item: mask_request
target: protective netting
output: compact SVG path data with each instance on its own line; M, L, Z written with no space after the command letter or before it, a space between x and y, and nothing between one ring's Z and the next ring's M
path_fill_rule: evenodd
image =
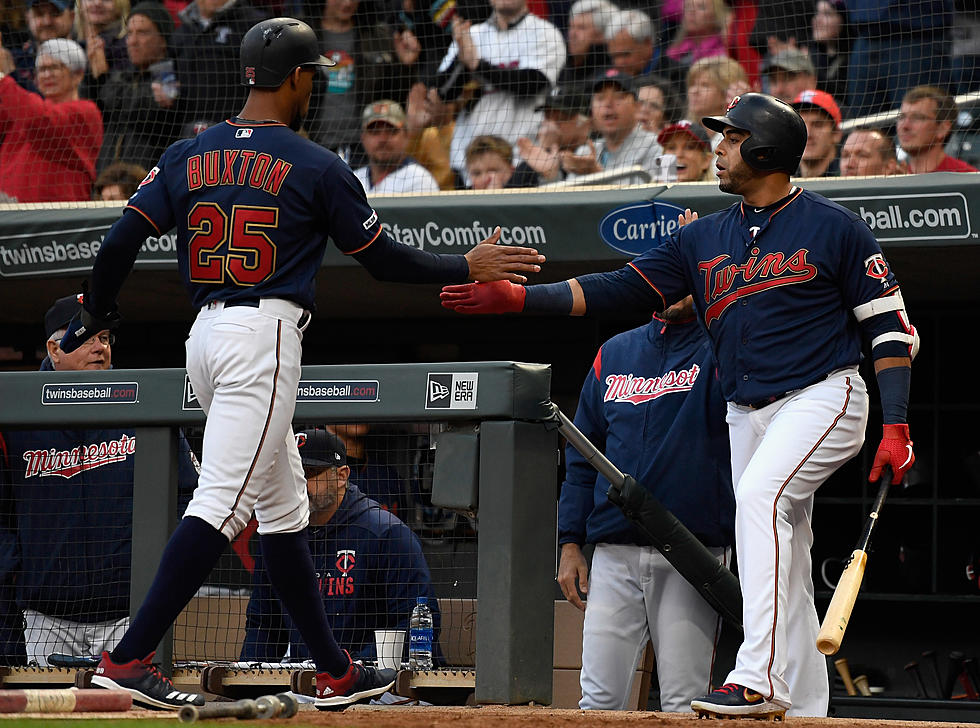
M399 660L407 662L409 619L418 597L425 597L434 614L434 664L472 665L475 647L476 519L431 506L433 451L429 448L429 425L330 425L345 444L347 465L331 469L305 463L311 501L310 545L321 595L338 643L356 658L376 659L376 630L405 631ZM130 562L132 550L133 467L136 444L132 430L43 430L3 432L6 449L0 480L0 665L51 664L50 655L88 656L112 648L124 633L130 608ZM177 620L174 632L174 660L180 664L220 661L244 662L251 666L274 664L304 665L310 655L274 593L265 573L255 520L231 543L204 585ZM200 452L201 432L193 428L180 440L179 507L184 510L197 479L192 452ZM320 423L294 428L299 432L326 432L326 425Z
M168 0L163 3L105 0L30 0L1 7L0 95L0 189L5 199L26 202L126 199L170 142L193 136L239 112L246 94L237 54L243 34L258 20L283 14L303 19L316 30L322 51L337 66L317 69L302 133L348 160L370 193L429 192L439 189L522 187L561 183L711 180L714 134L672 124L723 112L732 95L759 89L801 106L811 134L799 175L867 175L967 169L954 161L976 162L980 156L977 138L980 18L972 3L947 0L635 0L449 0Z

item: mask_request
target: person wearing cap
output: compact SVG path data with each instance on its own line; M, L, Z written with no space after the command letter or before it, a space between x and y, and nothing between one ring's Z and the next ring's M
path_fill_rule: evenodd
M639 166L655 175L659 167L657 159L663 151L655 136L637 126L637 101L632 78L615 68L611 68L597 78L593 85L591 112L594 130L599 136L594 144L590 141L590 153L586 155L576 155L571 152L562 152L562 164L571 176L575 176L620 168Z
M910 173L953 172L977 172L976 168L966 162L945 154L945 146L957 120L957 108L955 100L942 89L934 86L919 86L909 90L903 98L897 125L897 136L900 147L907 156L907 164Z
M427 597L435 620L434 648L438 649L439 609L433 592L430 573L418 537L399 518L362 492L350 479L351 472L343 439L325 429L309 429L295 434L306 479L310 506L309 541L321 597L337 642L355 659L372 659L376 656L374 630L408 630L411 611L420 596ZM279 602L265 572L260 546L256 554L252 591L246 611L246 631L241 653L241 660L278 663L288 655L290 660L309 659L310 653Z
M817 82L816 70L810 57L804 50L796 48L787 48L767 58L762 67L764 89L771 95L792 105L795 98L804 90L816 88Z
M804 120L807 130L807 141L797 175L801 177L835 177L840 175L838 149L842 136L840 127L841 113L835 100L831 95L821 90L808 89L801 92L793 100L793 106Z
M904 167L898 162L895 144L892 138L882 129L859 127L849 133L841 150L840 161L841 177L862 176L883 176L906 173Z
M515 169L514 176L518 181L514 186L535 186L563 180L567 174L561 165L561 152L569 152L575 155L587 155L591 150L587 144L591 128L589 116L589 97L574 86L555 86L549 92L542 106L544 117L539 127L535 141L525 137L518 138L517 151L522 160Z
M174 52L177 78L181 80L180 104L183 115L188 121L219 123L238 112L245 100L245 88L238 83L238 54L242 39L247 30L264 17L246 0L193 0L179 12L180 26L174 31L171 46Z
M0 434L0 443L6 443L7 462L0 461L0 662L5 665L48 664L48 655L58 653L79 656L97 655L115 645L128 623L129 606L134 465L137 442L134 428L98 428L86 429L15 430ZM58 346L71 319L79 312L81 293L57 299L44 316L45 349L47 353L39 368L43 371L103 371L111 368L115 334L106 329L95 333L78 349L68 354ZM178 502L185 506L198 480L189 445L181 433L179 440Z
M96 161L103 138L102 116L93 101L79 98L79 88L85 73L86 59L84 50L75 42L64 38L53 38L40 43L36 60L39 95L23 89L11 77L0 72L0 167L0 190L23 203L78 200L89 200L95 176Z
M440 64L432 87L436 88L441 99L448 102L463 99L467 84L475 84L478 88L474 104L463 107L457 116L450 151L451 166L463 175L465 184L469 184L465 171L465 153L471 141L478 135L496 135L515 145L518 138L534 134L540 121L540 114L537 110L549 88L554 85L566 59L565 43L560 31L551 23L529 12L526 0L489 0L494 13L483 23L473 23L456 15L452 22L453 42Z
M407 154L408 138L405 128L406 115L401 105L392 100L384 99L370 104L363 109L361 142L369 163L355 170L355 174L368 194L434 193L439 191L439 185L431 173Z
M169 143L178 137L180 128L179 78L165 85L159 69L164 69L172 78L173 70L164 68L173 62L168 51L174 23L169 11L159 2L145 0L133 6L126 22L126 43L129 65L115 70L96 81L98 89L97 103L102 110L105 122L105 139L97 164L99 173L113 162L127 162L151 169Z
M663 159L668 159L674 163L674 172L662 181L675 182L713 181L716 179L713 169L714 155L708 133L700 124L685 119L665 127L656 138L663 148Z
M0 72L11 75L20 87L37 92L36 79L36 58L39 45L45 41L60 38L70 38L75 17L74 12L74 2L70 0L27 0L25 13L30 38L24 42L8 51L3 47L0 39Z

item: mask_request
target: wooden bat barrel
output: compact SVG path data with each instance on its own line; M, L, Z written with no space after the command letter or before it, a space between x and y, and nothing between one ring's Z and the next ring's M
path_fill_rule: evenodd
M69 688L71 689L44 689L0 690L0 713L59 713L82 712L118 712L127 711L132 708L132 696L125 690L110 690L98 688L86 689Z

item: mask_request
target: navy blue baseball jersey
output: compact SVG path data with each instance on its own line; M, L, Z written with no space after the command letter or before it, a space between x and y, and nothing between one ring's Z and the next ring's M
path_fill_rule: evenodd
M356 658L373 658L375 654L374 629L408 629L410 614L419 596L427 596L438 630L439 610L432 588L429 570L418 539L406 525L350 483L338 510L325 525L309 527L309 540L320 593L334 634L340 645ZM301 637L284 611L265 572L264 561L260 550L256 555L253 588L247 611L246 634L241 655L242 660L278 662L289 648L290 658L309 658L309 653Z
M868 226L858 215L815 193L796 188L784 199L758 211L743 202L682 227L668 243L641 254L629 264L622 278L635 298L642 289L651 309L657 310L693 292L695 305L721 366L723 392L727 400L742 404L755 404L819 381L832 371L861 362L861 326L868 337L883 329L910 332L902 310L874 317L859 326L857 314L863 304L898 293L898 284ZM614 301L595 301L587 296L589 311L614 305ZM894 350L894 355L909 354L907 345Z
M140 213L161 233L177 226L178 266L197 309L214 300L228 301L269 297L288 299L311 311L314 306L314 278L322 262L328 236L345 255L363 250L382 234L381 224L351 169L334 153L298 135L279 122L253 122L232 118L190 139L171 144L126 206ZM186 211L187 221L175 220L175 211Z
M632 474L707 546L728 546L734 542L734 492L732 486L726 408L711 347L696 319L668 324L659 319L613 337L600 348L582 389L574 423L616 466ZM607 498L609 482L571 446L566 446L566 477L561 489L558 515L559 543L618 543L652 545Z

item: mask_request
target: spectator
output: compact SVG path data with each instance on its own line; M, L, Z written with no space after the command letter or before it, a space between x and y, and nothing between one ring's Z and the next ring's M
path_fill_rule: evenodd
M758 3L758 11L750 38L750 44L762 54L771 56L788 49L794 49L804 45L808 40L808 27L812 9L812 0L766 0Z
M365 162L362 151L358 147L361 129L360 115L363 108L378 98L388 98L404 104L413 84L419 80L421 45L409 30L397 33L390 25L374 20L367 6L360 8L360 0L326 0L318 7L319 15L310 22L317 30L323 54L337 63L335 67L321 71L309 112L310 138L337 153L355 168Z
M816 70L811 59L805 51L794 48L788 48L769 57L763 64L764 89L767 93L790 104L803 90L816 88L817 84Z
M703 59L693 64L688 72L686 87L687 107L684 118L697 120L703 117L724 113L729 101L735 96L748 90L747 76L743 68L733 59L717 56ZM713 148L722 137L711 131L712 144Z
M805 122L807 131L807 139L797 176L809 178L818 177L839 176L838 146L843 135L840 129L841 113L837 104L832 96L824 91L810 89L802 92L794 99L793 105Z
M59 653L79 656L96 655L113 648L128 624L130 584L134 461L137 444L133 428L79 430L51 429L38 431L18 430L4 433L9 461L0 471L0 641L0 654L6 663L48 665L48 654ZM40 368L47 371L103 371L111 368L114 335L107 330L97 332L79 348L68 355L58 346L71 318L78 315L80 294L58 299L44 315L47 355ZM196 485L196 472L186 440L181 435L178 484L183 505Z
M844 0L817 0L812 18L811 40L807 49L816 71L817 78L816 87L829 93L843 105L847 107L847 75L848 55L850 48L850 33Z
M472 107L461 111L457 117L451 148L451 165L461 173L465 167L465 151L475 136L487 134L499 136L512 145L519 137L532 135L540 122L540 114L536 111L549 87L554 84L566 58L565 45L560 33L554 25L528 12L526 0L489 0L494 11L489 20L474 25L458 16L453 19L453 42L440 65L436 85L443 101L459 99L466 82L474 81L481 92Z
M662 181L675 182L716 181L713 166L714 157L708 132L700 124L686 120L681 120L664 128L656 140L663 146L663 156L671 155L677 164L673 177Z
M511 145L500 137L489 135L482 135L474 138L466 150L466 167L467 175L471 182L470 190L499 190L508 187L515 171L513 160L514 154Z
M351 477L365 495L379 502L382 508L390 511L396 516L408 513L410 507L414 506L414 499L410 497L397 471L377 458L377 454L369 446L368 440L372 427L370 423L350 423L326 426L328 431L338 436L345 443L347 464L351 467Z
M702 58L714 56L727 56L725 33L730 13L729 9L724 0L684 0L681 24L677 35L668 47L666 53L669 58L687 68Z
M758 5L757 0L729 0L732 10L731 18L728 25L726 36L728 55L739 63L748 75L749 85L753 88L759 88L761 84L760 71L762 56L759 50L751 45L750 40L752 29L758 16Z
M95 178L95 164L103 136L102 119L94 102L79 98L79 87L83 79L86 63L85 52L76 42L56 37L40 44L37 56L37 80L41 96L17 86L13 78L0 73L0 168L0 190L24 203L90 199L92 184Z
M655 42L655 31L653 22L649 15L639 10L625 10L615 15L606 27L605 35L608 53L614 67L623 74L634 76L650 73L656 73L676 82L683 78L684 68L661 53Z
M539 127L535 142L526 137L519 138L517 146L519 155L523 161L515 168L514 177L519 181L513 186L535 186L561 181L567 176L561 164L561 153L566 152L581 155L587 154L591 151L587 144L591 128L588 109L589 98L575 87L555 86L549 93L543 105L544 118Z
M953 0L847 0L848 16L853 32L854 39L848 65L848 119L898 108L906 91L921 84L949 88L952 79L951 42L950 34L954 4Z
M246 0L194 0L179 13L180 25L173 34L171 46L175 56L176 74L180 82L180 105L182 116L189 121L215 123L220 122L236 114L244 103L246 91L239 76L239 50L244 33L263 18Z
M878 176L900 174L905 172L898 162L894 143L884 131L872 128L857 128L850 132L842 148L840 165L842 177L859 176Z
M618 11L616 6L606 0L577 0L570 6L567 39L568 58L557 79L557 86L566 88L575 85L586 89L596 74L610 65L610 61L606 46L605 31L608 22Z
M130 0L79 0L78 5L79 11L75 18L75 36L86 50L88 61L88 72L82 88L82 95L88 98L94 98L97 93L97 79L110 71L125 66L128 62L125 37L126 29L124 23L130 9Z
M906 93L902 101L897 127L899 145L907 156L908 169L910 173L951 172L977 172L976 168L961 160L947 155L944 148L957 117L957 109L954 99L940 88L929 86L917 86Z
M725 404L711 348L699 324L689 296L642 326L618 335L603 343L583 386L574 422L586 437L615 463L629 463L639 482L684 523L723 564L729 561L734 535L735 504L725 420ZM656 655L662 711L688 713L690 701L711 682L711 670L721 618L606 496L610 484L572 446L566 446L566 475L559 498L558 526L561 555L557 581L568 601L586 613L583 631L580 709L626 710L634 668L649 637ZM595 545L590 573L580 547L587 542ZM587 607L580 598L578 586L587 594ZM685 382L679 386L661 385L666 382Z
M637 126L637 101L632 78L614 69L610 69L594 82L591 108L594 130L600 137L587 155L575 155L571 152L562 152L562 165L570 174L579 175L638 165L652 174L656 174L658 167L657 159L662 150L654 135Z
M147 175L146 169L134 164L122 162L117 162L106 167L98 176L94 185L93 200L100 201L126 201L135 193L140 183Z
M429 89L422 83L414 84L409 94L406 109L406 133L408 137L407 153L432 174L437 181L441 190L455 190L461 183L461 179L450 165L450 148L455 124L452 105L442 103L435 89Z
M30 38L11 50L11 55L4 67L0 67L0 71L12 76L21 87L31 91L37 91L36 78L36 58L39 45L49 40L60 38L70 39L74 22L74 2L70 0L27 0L26 17Z
M645 130L655 134L659 133L665 125L674 121L678 116L677 103L670 82L663 78L652 74L644 74L634 79L634 86L636 90L638 103L637 114L637 119L641 127Z
M362 492L355 483L347 481L351 474L343 441L325 430L308 430L295 435L306 476L310 503L309 544L326 612L336 641L356 659L373 659L375 655L374 629L399 629L408 631L410 614L419 596L427 596L435 621L434 647L438 644L439 612L431 584L430 574L417 536L400 520ZM261 550L256 555L253 587L246 614L246 631L241 660L279 662L288 653L290 659L309 659L309 652L277 598L265 572Z
M368 105L363 111L361 142L370 163L356 170L355 175L369 194L416 193L433 193L439 191L439 186L433 175L407 155L408 136L405 130L405 112L399 104L390 100L381 100Z
M161 3L145 0L133 7L127 21L126 46L131 66L111 72L99 91L98 100L105 122L105 138L98 162L99 171L118 161L133 163L149 169L155 165L166 146L179 135L179 120L174 89L154 79L153 67L157 64L170 60L168 48L173 28L173 19Z

